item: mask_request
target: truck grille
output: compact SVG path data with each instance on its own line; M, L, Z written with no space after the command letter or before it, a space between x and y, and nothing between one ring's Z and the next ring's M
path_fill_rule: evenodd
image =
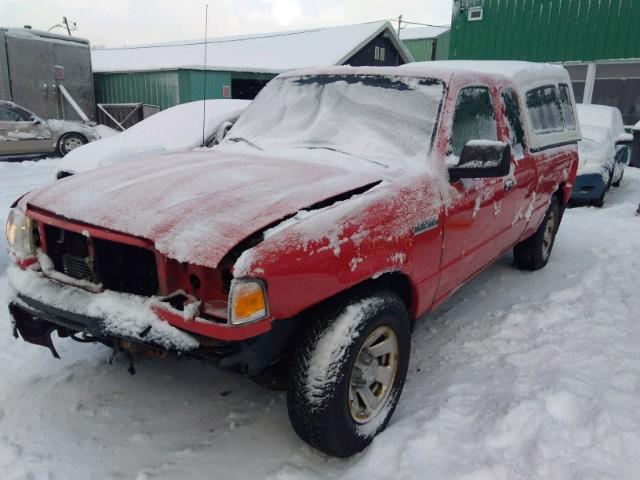
M147 296L158 294L158 282L155 256L152 251L142 248L96 238L91 238L93 255L90 256L89 239L80 234L45 224L45 232L47 252L54 265L55 270L75 279L101 284L107 289L119 292Z
M63 273L71 277L81 280L93 281L93 273L92 269L89 265L90 261L90 257L84 257L66 253L61 255Z

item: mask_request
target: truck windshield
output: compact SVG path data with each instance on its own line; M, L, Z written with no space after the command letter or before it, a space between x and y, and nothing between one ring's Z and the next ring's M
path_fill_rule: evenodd
M283 77L273 80L259 95L229 133L227 142L240 142L268 152L293 149L324 149L386 165L400 161L419 161L424 163L430 147L444 90L442 82L438 80L398 76L360 75L318 75Z

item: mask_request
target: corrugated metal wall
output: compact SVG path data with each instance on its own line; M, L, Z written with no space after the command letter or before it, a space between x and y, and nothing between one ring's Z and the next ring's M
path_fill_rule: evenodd
M535 61L587 61L601 59L640 58L640 1L636 0L454 0L452 21L450 59L515 59ZM483 19L479 21L469 21L467 16L469 7L483 7Z
M135 103L140 102L152 105L157 105L163 109L179 104L179 89L178 70L172 71L141 72L121 73L95 73L94 78L96 93L96 99L98 103Z
M433 39L413 39L409 40L403 40L404 44L410 52L416 61L425 61L432 60ZM436 39L437 43L436 48L436 56L435 60L447 60L449 56L450 33L446 32Z
M8 66L8 60L7 58L5 34L4 30L0 29L0 100L12 100L10 89Z
M202 70L181 69L169 71L114 73L95 73L94 78L97 103L142 103L159 106L164 109L183 103L199 100L203 98L203 82L204 74ZM206 99L223 99L223 87L227 86L231 95L232 80L236 78L249 79L271 79L275 74L245 73L208 71L206 75Z
M179 99L180 103L184 103L203 99L203 86L204 72L201 70L179 70ZM207 71L206 76L206 99L219 99L223 98L223 86L228 86L231 90L231 72L226 72Z

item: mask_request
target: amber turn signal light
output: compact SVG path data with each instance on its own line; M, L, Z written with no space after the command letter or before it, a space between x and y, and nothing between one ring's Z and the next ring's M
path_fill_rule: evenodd
M232 324L237 325L248 323L264 318L268 315L267 300L264 285L260 280L233 280L231 287L229 306L229 319Z

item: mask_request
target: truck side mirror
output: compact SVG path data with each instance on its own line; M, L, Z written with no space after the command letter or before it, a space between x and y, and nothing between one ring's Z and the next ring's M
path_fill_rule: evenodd
M452 182L463 178L485 178L502 177L508 175L510 171L511 157L510 147L507 143L498 141L478 140L471 140L464 147L461 153L459 161L457 165L448 169L450 179Z

